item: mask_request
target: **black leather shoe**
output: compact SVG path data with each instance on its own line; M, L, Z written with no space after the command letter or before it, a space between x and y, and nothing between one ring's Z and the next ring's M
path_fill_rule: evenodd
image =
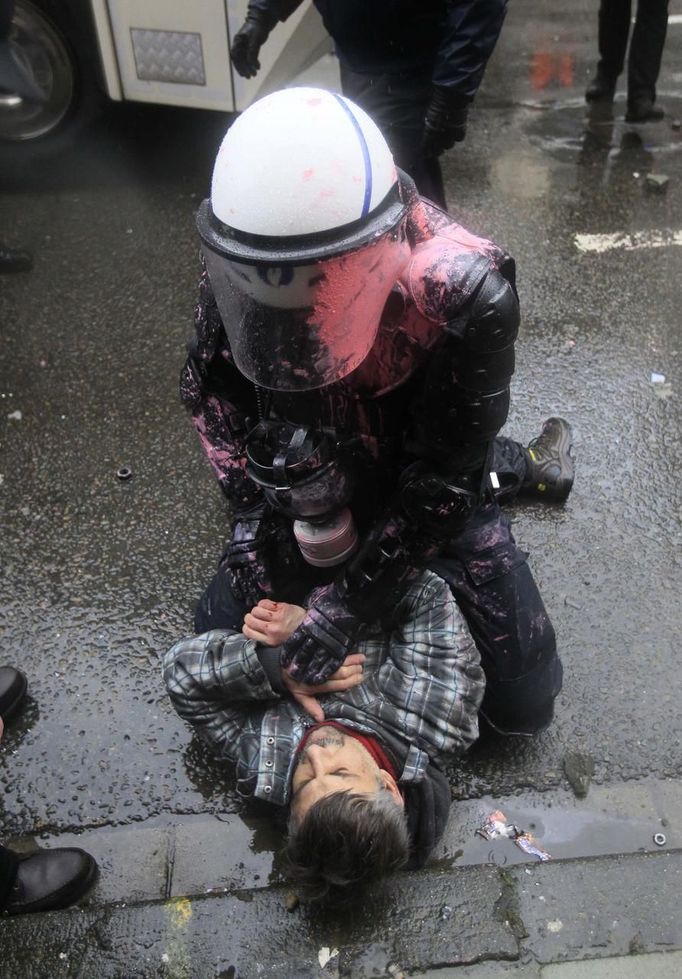
M16 712L24 697L27 689L27 680L23 673L11 666L2 666L0 670L0 716L6 721Z
M6 914L12 915L57 909L71 905L85 894L95 881L97 874L97 864L92 856L77 847L40 851L19 862L17 876L4 909Z
M530 442L526 450L528 470L521 489L524 494L555 501L565 501L571 490L574 479L573 443L571 426L564 419L553 417L545 421L541 434Z
M585 100L588 102L612 102L614 98L617 80L606 75L602 71L598 69L596 74L587 87L585 94Z
M27 251L19 249L11 249L5 246L0 246L0 272L7 273L30 271L33 266L33 259L31 254Z
M625 121L631 123L642 123L652 121L659 121L663 119L665 114L663 109L657 107L651 99L647 98L642 98L628 101Z

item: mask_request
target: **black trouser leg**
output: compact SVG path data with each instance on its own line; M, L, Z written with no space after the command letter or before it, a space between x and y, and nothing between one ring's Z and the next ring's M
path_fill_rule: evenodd
M496 473L500 488L494 492L495 498L502 503L507 503L514 499L522 487L527 475L527 465L528 453L524 446L509 438L499 436L493 440L489 467L491 472Z
M668 16L668 0L639 0L635 24L632 36L628 58L628 100L632 102L644 98L655 102L656 94L656 83L658 78L667 30Z
M486 677L486 689L481 712L496 730L508 734L533 734L545 728L552 720L554 700L561 689L563 672L556 648L555 634L523 552L517 548L507 519L494 503L479 509L431 567L449 583L456 601L468 624L480 654Z
M598 67L600 72L609 78L616 79L623 71L629 33L630 29L631 7L631 0L601 0L599 12L599 29L598 33L599 53L600 58Z
M438 157L423 157L420 147L422 131L394 131L388 140L396 166L410 175L414 181L420 195L444 210L447 209L442 171Z
M420 194L445 210L446 206L442 173L438 159L434 157L423 157L421 150L424 120L432 89L431 72L412 72L407 74L363 73L355 72L341 64L341 83L343 93L367 112L381 130L392 152L396 166L408 173L414 181Z
M19 864L19 860L13 852L0 844L0 910L3 910L6 905L16 878L17 869Z

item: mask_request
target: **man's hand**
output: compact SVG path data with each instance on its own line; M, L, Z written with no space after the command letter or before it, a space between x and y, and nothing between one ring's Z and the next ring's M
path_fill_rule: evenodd
M335 584L317 589L314 599L300 625L283 645L281 663L293 679L306 684L320 685L330 678L341 665L349 653L362 623L361 619L354 614L339 594Z
M324 710L317 699L318 695L348 690L362 683L364 678L363 672L365 655L361 653L353 653L346 657L340 668L325 682L314 686L294 680L283 667L282 672L282 678L285 685L294 698L300 705L316 722L320 723L325 720Z
M242 632L247 638L269 646L279 646L287 640L307 615L305 609L297 605L273 601L269 599L260 600L245 617Z

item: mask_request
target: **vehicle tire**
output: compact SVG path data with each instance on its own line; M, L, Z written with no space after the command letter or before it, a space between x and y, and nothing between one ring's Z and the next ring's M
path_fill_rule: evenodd
M82 17L63 0L16 0L10 35L10 43L16 58L21 60L45 96L45 103L30 102L15 96L0 96L0 137L2 154L23 155L29 147L31 154L57 149L65 140L70 141L78 130L93 117L102 101L96 70L89 53L98 51L95 39L88 36L91 31L89 15L84 11Z

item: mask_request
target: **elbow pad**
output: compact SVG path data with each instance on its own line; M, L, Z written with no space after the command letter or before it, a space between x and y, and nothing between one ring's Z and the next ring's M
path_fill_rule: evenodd
M473 299L463 326L462 339L466 347L476 354L490 354L502 351L513 345L518 333L520 318L519 303L512 285L497 272L492 272L486 276Z
M514 287L501 275L494 271L487 274L466 309L446 326L448 338L438 356L434 356L426 377L422 396L416 405L410 443L416 453L446 458L464 444L483 443L493 438L506 421L509 409L509 386L515 364L514 341L518 332L519 309Z

